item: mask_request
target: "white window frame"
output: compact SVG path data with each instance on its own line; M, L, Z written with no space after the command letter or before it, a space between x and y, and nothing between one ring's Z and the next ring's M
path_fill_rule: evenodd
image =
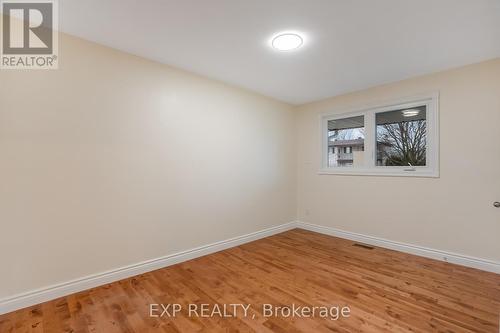
M422 95L381 103L369 105L362 107L349 110L344 110L340 112L332 112L320 115L321 121L321 166L318 174L349 175L384 176L423 177L430 177L435 178L439 177L439 92ZM416 166L412 167L400 166L376 166L376 130L375 117L376 113L386 112L396 110L421 106L426 106L427 145L426 152L426 166ZM364 115L365 131L364 155L364 167L328 167L328 121L352 117Z

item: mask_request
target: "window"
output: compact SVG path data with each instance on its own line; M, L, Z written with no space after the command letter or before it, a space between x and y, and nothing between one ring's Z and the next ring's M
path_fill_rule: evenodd
M426 166L426 138L427 134L426 117L426 105L415 108L376 113L377 160L377 165L382 166Z
M420 176L439 177L438 158L438 94L370 107L359 111L335 115L323 115L322 120L323 161L320 173L337 174L379 175L400 176Z
M357 144L359 145L363 145L364 139L364 116L357 116L346 118L334 119L327 121L328 151L329 151L327 163L328 167L346 167L362 165L364 157L363 154L353 154L351 145Z

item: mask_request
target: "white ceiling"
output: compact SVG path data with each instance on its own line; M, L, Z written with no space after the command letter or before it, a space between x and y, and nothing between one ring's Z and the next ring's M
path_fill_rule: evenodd
M253 0L60 0L61 31L125 51L239 86L294 104L300 104L414 76L472 63L500 56L500 0ZM268 46L269 38L277 32L288 30L302 31L306 36L305 46L296 52L276 52Z

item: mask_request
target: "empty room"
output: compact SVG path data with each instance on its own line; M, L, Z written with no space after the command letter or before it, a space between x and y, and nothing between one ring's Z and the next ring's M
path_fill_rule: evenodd
M0 333L313 332L413 332L500 333L500 0L0 0L0 306Z

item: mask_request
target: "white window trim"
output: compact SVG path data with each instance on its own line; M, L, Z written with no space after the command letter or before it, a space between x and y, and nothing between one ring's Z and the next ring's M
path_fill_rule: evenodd
M317 174L346 175L385 176L416 177L422 177L439 178L439 92L435 92L427 94L381 103L373 104L339 112L322 114L320 116L321 144L321 167ZM381 112L413 107L422 105L426 105L427 135L426 166L405 167L405 166L398 167L376 166L375 155L376 130L375 121L375 114ZM338 119L351 117L364 115L365 125L365 163L364 167L328 167L328 121Z

